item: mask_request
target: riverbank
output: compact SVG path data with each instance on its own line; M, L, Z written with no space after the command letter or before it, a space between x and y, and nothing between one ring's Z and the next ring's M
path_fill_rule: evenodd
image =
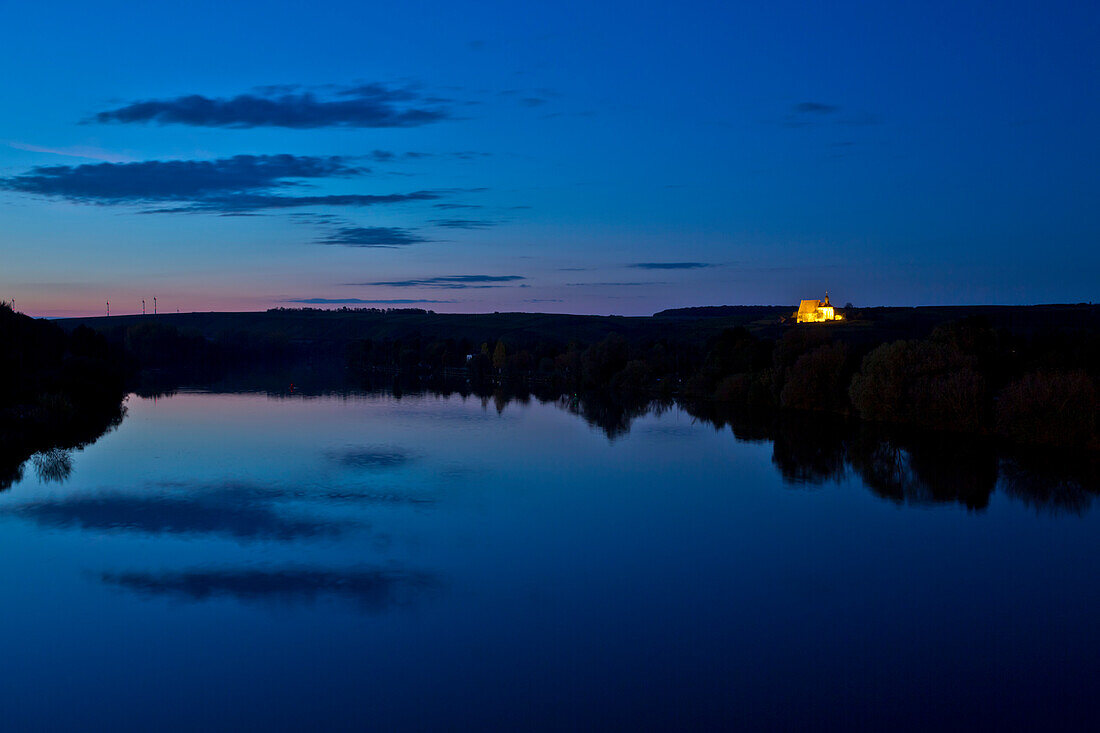
M522 381L559 394L598 391L711 401L749 412L796 411L851 417L873 422L989 436L1024 444L1040 444L1090 451L1100 448L1096 416L1100 361L1100 306L1083 304L1036 306L975 306L847 309L843 322L792 325L785 306L740 306L664 311L649 317L581 316L525 313L439 314L419 309L277 309L262 313L199 313L69 320L60 322L65 329L94 328L144 367L170 372L211 371L308 359L342 359L355 375L374 370L420 379L462 378L478 386Z
M0 491L20 478L21 466L31 455L57 449L66 450L87 444L121 421L128 371L125 355L102 335L86 327L66 331L54 323L31 318L13 311L9 305L0 302L0 342L3 358L0 362Z

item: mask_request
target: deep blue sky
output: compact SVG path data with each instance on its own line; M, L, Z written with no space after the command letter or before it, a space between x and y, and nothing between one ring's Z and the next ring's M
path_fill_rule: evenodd
M32 314L101 313L108 298L115 313L140 311L140 298L157 296L162 310L260 309L305 300L416 301L440 311L531 310L637 314L683 305L797 302L828 289L836 301L875 304L1075 302L1097 300L1100 277L1100 5L1094 2L724 3L443 3L223 3L16 3L0 11L0 295Z

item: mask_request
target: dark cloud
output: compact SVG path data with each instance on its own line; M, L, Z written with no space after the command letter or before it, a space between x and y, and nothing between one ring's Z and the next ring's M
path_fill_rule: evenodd
M484 207L480 205L457 203L438 203L433 205L433 207L443 210L479 209Z
M547 100L539 97L524 97L519 100L520 104L530 107L535 107L545 105Z
M342 525L328 521L285 517L272 506L272 502L282 497L278 492L259 491L247 485L228 484L222 487L184 494L151 493L136 495L117 493L67 496L15 505L7 511L47 527L103 531L187 535L205 534L226 535L242 540L289 540L336 534L342 529Z
M94 115L90 120L101 123L150 123L233 128L278 127L305 129L324 127L390 128L415 127L448 119L451 115L444 105L450 100L423 96L414 90L373 83L335 89L327 96L320 96L315 92L283 87L269 87L227 98L213 98L195 94L166 99L138 101Z
M629 265L632 268L651 270L676 270L697 269L713 267L713 264L698 262L642 262Z
M19 192L61 197L78 201L102 203L128 203L158 201L180 201L291 186L294 179L310 179L353 176L365 173L365 169L348 166L341 157L318 157L287 155L240 155L230 158L202 161L149 161L129 163L103 163L72 166L39 166L24 174L0 179L0 188Z
M527 279L523 276L513 275L496 276L488 275L454 275L420 279L413 279L397 281L380 281L365 283L356 283L348 285L363 286L412 287L421 287L441 289L480 289L500 287L504 287L503 283L512 283Z
M796 104L793 108L794 112L800 114L808 114L825 115L834 113L839 111L840 107L835 105L826 104L818 102L807 101Z
M261 569L203 569L181 572L132 572L102 573L101 578L104 583L126 589L144 596L167 596L195 602L224 598L256 603L313 603L325 597L353 602L363 610L378 611L407 604L440 584L438 578L431 574L393 569L365 569L359 568L336 570L314 567L291 567L271 570Z
M343 227L316 241L321 244L365 248L392 248L430 241L410 229L397 227Z
M391 305L412 304L436 304L451 303L456 302L451 300L398 299L370 299L348 298L306 298L302 299L291 299L282 302L305 304L367 304L380 305L387 304Z
M430 223L438 227L457 229L479 229L491 227L499 223L495 221L487 220L463 219L454 218L452 219L439 219L431 220Z
M441 193L431 191L390 194L355 194L295 195L283 192L299 190L309 180L359 176L369 171L348 164L344 158L285 155L241 156L205 161L154 161L37 167L24 174L0 179L0 189L60 198L79 203L106 205L156 206L144 209L144 213L212 213L242 215L257 211L318 206L358 207L440 199Z

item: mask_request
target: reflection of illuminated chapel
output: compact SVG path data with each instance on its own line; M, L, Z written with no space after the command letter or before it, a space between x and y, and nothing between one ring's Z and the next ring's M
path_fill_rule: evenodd
M827 290L824 301L814 300L802 300L799 309L795 315L797 323L821 322L839 320L843 320L843 314L836 313L835 309L830 302Z

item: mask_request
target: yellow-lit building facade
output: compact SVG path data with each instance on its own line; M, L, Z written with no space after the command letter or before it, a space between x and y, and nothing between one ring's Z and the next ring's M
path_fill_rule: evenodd
M799 309L795 315L796 323L806 323L821 322L843 320L844 317L842 313L837 313L834 307L830 303L828 294L827 292L824 300L802 300Z

